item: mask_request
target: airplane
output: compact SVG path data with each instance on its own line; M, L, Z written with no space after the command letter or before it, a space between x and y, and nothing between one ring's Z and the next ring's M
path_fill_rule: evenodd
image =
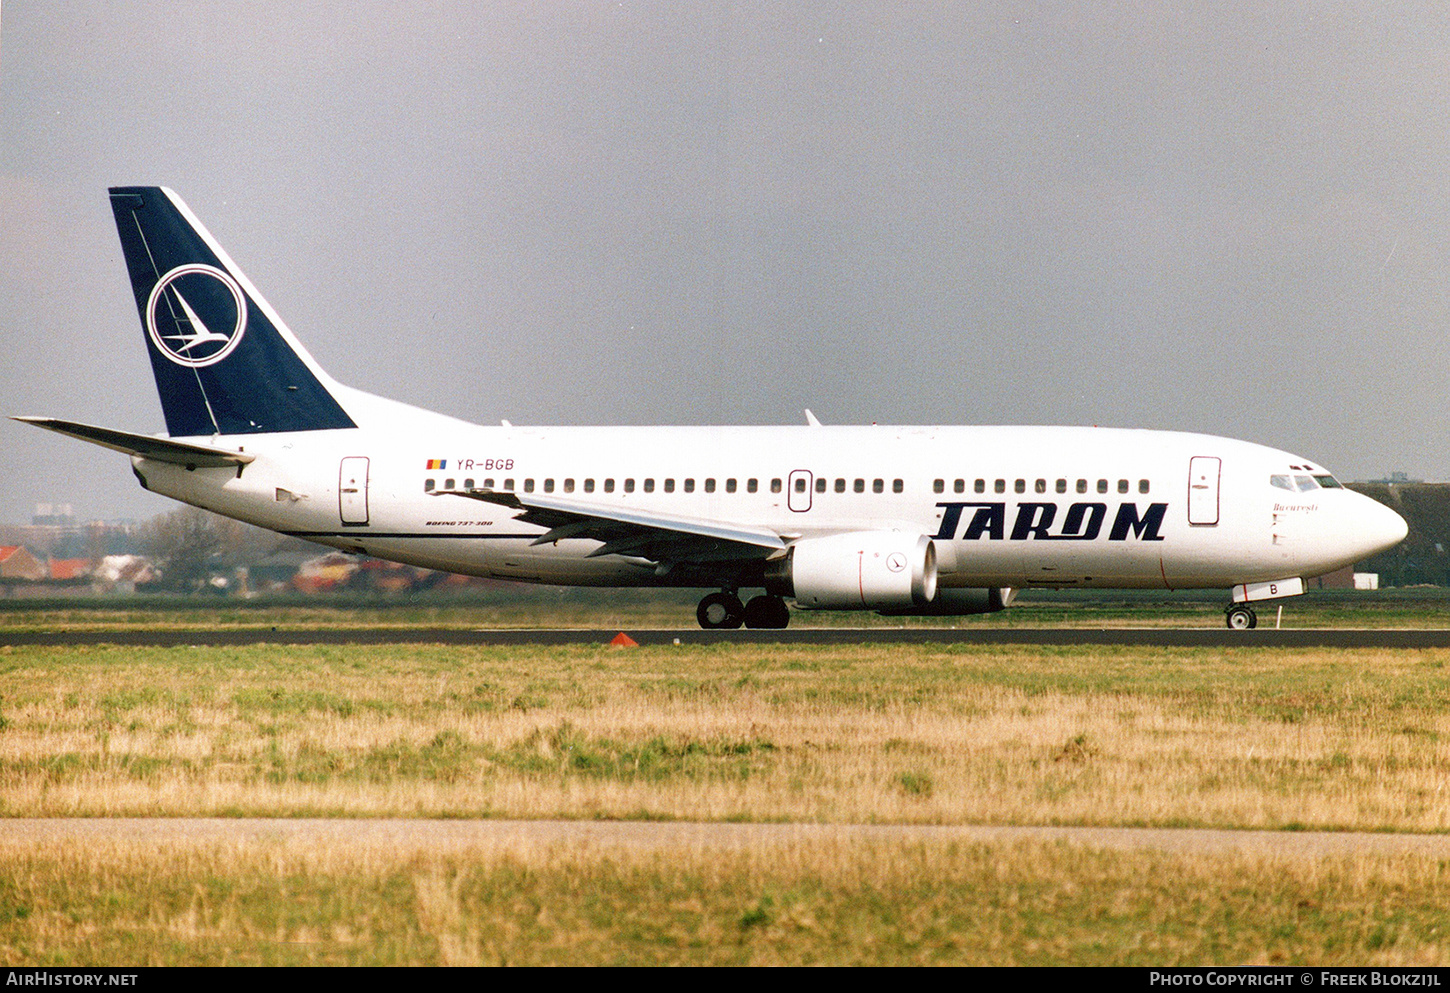
M1203 434L1137 429L1031 426L826 426L807 410L803 426L553 427L475 424L346 387L327 374L183 201L166 187L116 187L109 193L168 432L157 437L39 416L15 419L126 454L141 487L210 511L336 548L437 570L535 583L617 587L707 588L695 612L702 628L784 628L797 610L868 610L891 616L962 616L1003 610L1023 588L1226 589L1228 628L1253 628L1255 604L1303 593L1304 581L1391 548L1407 536L1406 522L1392 510L1344 487L1320 464L1270 447Z

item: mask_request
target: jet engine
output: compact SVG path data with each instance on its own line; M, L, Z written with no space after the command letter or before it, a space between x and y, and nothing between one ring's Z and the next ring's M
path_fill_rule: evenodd
M935 548L930 537L917 533L889 531L863 531L795 541L785 558L767 563L765 587L771 595L793 597L802 609L905 610L930 603L937 596L937 565Z
M995 588L941 588L929 603L904 609L885 609L878 612L886 616L961 616L997 612L1010 606L1016 595L1016 590L1009 587Z

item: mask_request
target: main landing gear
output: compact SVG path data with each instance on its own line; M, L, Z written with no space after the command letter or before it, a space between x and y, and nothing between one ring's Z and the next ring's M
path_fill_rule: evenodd
M735 629L744 626L754 629L782 629L788 626L789 618L789 609L782 598L768 595L757 596L744 604L733 591L725 590L704 596L697 607L697 619L701 627L707 629Z
M1257 617L1255 612L1248 604L1237 603L1229 606L1226 610L1226 623L1228 628L1235 630L1244 630L1256 628L1257 624Z

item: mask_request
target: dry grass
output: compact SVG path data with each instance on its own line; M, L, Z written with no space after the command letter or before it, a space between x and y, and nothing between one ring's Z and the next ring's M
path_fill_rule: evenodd
M665 854L617 847L499 842L441 854L398 853L385 845L316 848L274 840L224 845L178 842L22 843L0 838L0 962L9 965L370 964L953 964L1080 965L1335 964L1443 966L1450 960L1445 911L1450 865L1422 857L1216 857L1096 851L1058 843L976 844L901 842L785 841L744 849L683 848Z
M222 815L464 816L1197 826L1441 831L1449 829L1450 685L1445 651L955 647L505 648L264 646L252 648L2 648L0 660L0 813L11 816Z

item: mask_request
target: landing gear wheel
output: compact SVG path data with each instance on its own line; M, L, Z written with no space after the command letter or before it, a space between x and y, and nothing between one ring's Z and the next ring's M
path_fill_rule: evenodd
M739 598L732 593L722 591L704 596L697 607L697 620L703 629L735 629L741 626L745 609Z
M789 609L782 598L768 595L760 595L751 599L744 607L743 620L746 627L753 629L785 629L789 622Z
M1226 621L1228 628L1235 630L1254 629L1257 625L1257 616L1253 609L1245 605L1236 605L1229 608L1226 612Z

